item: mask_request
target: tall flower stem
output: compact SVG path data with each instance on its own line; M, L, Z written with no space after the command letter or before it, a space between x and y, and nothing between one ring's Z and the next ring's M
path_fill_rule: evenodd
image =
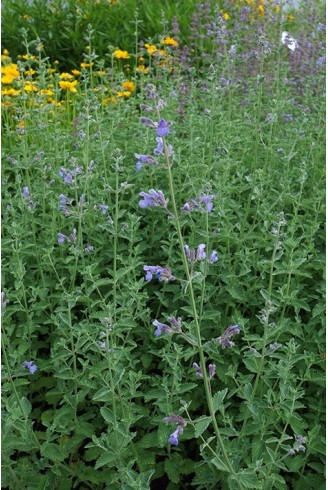
M190 274L188 262L184 250L184 244L175 197L174 187L172 175L170 158L167 146L164 137L164 149L167 167L170 195L172 203L175 227L177 232L180 249L188 285L189 289L189 295L193 313L195 325L195 332L197 341L197 345L203 376L204 386L206 395L207 403L217 440L229 472L235 477L239 488L242 488L236 477L236 473L232 465L232 463L228 455L216 420L214 407L209 385L209 379L207 374L205 357L204 354L200 329L200 323L195 299L195 295Z

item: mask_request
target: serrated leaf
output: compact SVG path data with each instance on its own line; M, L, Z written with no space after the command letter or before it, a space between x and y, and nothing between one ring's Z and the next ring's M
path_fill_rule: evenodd
M40 449L41 453L42 456L47 458L54 462L58 463L64 460L65 456L62 452L62 450L60 446L52 443L46 443L42 444Z
M106 465L110 468L114 466L114 462L116 461L116 455L109 451L105 451L107 452L102 453L98 459L97 460L95 465L95 469L99 469L101 467Z
M94 394L93 399L95 401L100 401L107 402L112 401L112 394L110 390L108 388L104 387L103 387Z
M228 391L227 387L226 389L219 391L218 392L214 394L213 399L214 411L217 411L222 404L225 397Z
M236 474L236 478L242 486L243 488L256 489L263 489L263 481L259 481L256 476L253 472L241 471Z
M195 437L198 438L207 428L211 421L211 418L207 416L208 417L204 416L197 420L195 424Z

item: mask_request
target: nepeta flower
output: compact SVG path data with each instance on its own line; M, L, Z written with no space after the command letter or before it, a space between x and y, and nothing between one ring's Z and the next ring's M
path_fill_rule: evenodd
M145 163L149 165L156 164L158 164L157 163L156 159L152 156L147 154L146 155L142 155L135 153L135 156L138 160L136 164L136 167L138 171L140 171L142 167L142 164Z
M307 438L303 436L299 435L300 436L295 435L295 442L292 449L291 448L288 452L289 455L295 455L296 451L297 453L301 451L304 452L306 451L304 444L306 444L307 440Z
M205 251L206 245L204 244L200 244L198 247L197 252L196 259L200 261L204 260L206 258L206 254Z
M235 346L234 342L230 341L229 338L234 335L240 333L240 331L241 325L238 324L233 326L229 326L220 337L216 338L216 341L221 345L222 349L226 348L227 347L229 348Z
M73 231L71 235L69 237L61 233L57 233L58 239L58 243L61 244L65 242L65 241L70 242L75 244L77 239L76 233L76 229L73 229Z
M30 199L29 187L28 186L24 186L23 188L22 195L23 193L23 198L27 200Z
M214 364L210 364L209 367L209 377L211 378L215 375L216 369L216 365Z
M166 417L162 420L166 423L172 423L178 425L178 427L170 436L168 440L171 444L177 446L179 441L178 440L179 436L183 433L184 428L187 424L186 420L182 417L178 415L173 414L168 417Z
M94 209L98 209L101 210L102 215L106 215L107 212L109 207L108 205L98 204L94 206Z
M168 317L168 320L174 328L175 330L180 331L181 331L181 319L180 317L176 319L175 317Z
M213 207L213 203L211 202L214 198L214 195L211 195L207 196L203 196L199 197L199 201L203 202L206 206L207 212L209 213L211 212Z
M154 274L155 276L159 281L164 282L172 281L176 279L172 274L170 269L168 267L154 266L149 266L145 265L143 268L146 273L145 279L148 283L149 282L153 279L152 278Z
M214 249L211 253L210 257L209 262L212 264L218 261L219 260L217 252Z
M158 156L163 155L164 148L163 139L160 137L156 137L157 145L157 147L153 150L154 154Z
M147 117L142 117L140 120L140 121L146 128L150 128L155 129L157 128L157 123L156 123L151 119Z
M155 336L157 337L161 335L162 333L169 334L173 333L173 332L172 328L167 325L163 323L161 323L156 320L153 323L153 325L157 327L154 333Z
M203 372L201 366L200 366L196 363L194 361L193 366L196 370L196 376L200 378L203 378Z
M58 243L61 244L65 242L65 239L66 241L68 237L65 235L61 233L57 233L58 239Z
M162 191L155 191L154 189L150 189L148 193L142 192L138 194L143 197L143 199L139 201L139 205L141 208L145 208L150 206L153 207L161 207L166 208L167 206L168 200L165 200L164 196Z
M179 426L170 436L168 440L172 445L178 446L179 440L178 442L178 438L183 432L183 427L181 426Z
M29 371L32 375L33 374L37 371L37 367L34 363L34 361L24 361L22 365L22 367L26 367Z
M168 136L169 132L169 128L167 122L163 119L162 118L158 124L158 126L156 132L157 136L161 137L165 137Z

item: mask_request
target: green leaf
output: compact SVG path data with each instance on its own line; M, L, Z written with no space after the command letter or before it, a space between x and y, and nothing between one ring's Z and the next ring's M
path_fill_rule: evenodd
M42 456L47 458L56 463L58 463L64 460L65 456L62 452L62 448L58 445L51 443L46 443L42 444L40 449L41 453Z
M26 397L22 397L20 401L22 409L23 409L23 417L28 417L32 410L32 406L28 399Z
M204 416L202 417L196 421L195 426L195 437L198 438L206 429L210 423L212 418Z
M259 481L255 473L246 469L245 471L241 471L236 474L236 478L241 485L245 488L254 489L263 489L263 481Z
M226 389L219 391L218 392L214 394L213 399L214 411L217 411L222 404L225 397L228 391L227 387Z
M105 420L107 422L111 424L115 424L115 418L112 410L111 410L106 407L101 407L100 410L101 414Z
M106 451L98 458L96 462L95 467L96 470L103 466L107 465L108 467L109 468L113 467L117 458L117 456L111 452L110 451Z

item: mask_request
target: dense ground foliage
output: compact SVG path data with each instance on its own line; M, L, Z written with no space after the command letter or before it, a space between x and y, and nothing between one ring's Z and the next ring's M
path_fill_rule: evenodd
M60 56L48 57L54 46L44 25L33 41L30 30L21 30L24 49L17 58L5 48L2 57L2 208L3 224L2 313L3 423L2 436L3 488L14 489L211 489L324 489L324 249L325 27L316 7L305 3L298 12L288 13L279 4L249 1L230 4L189 4L183 17L177 1L166 22L153 12L148 20L154 31L143 32L148 7L128 11L132 21L119 30L128 42L105 47L97 23L80 27L78 49L65 61L64 49L73 49L69 22L57 28ZM89 5L92 20L97 8L125 9L131 2L77 2L81 9ZM28 22L40 26L36 10L38 3L33 1ZM58 16L73 8L72 2L58 3ZM8 2L5 16L24 4Z

